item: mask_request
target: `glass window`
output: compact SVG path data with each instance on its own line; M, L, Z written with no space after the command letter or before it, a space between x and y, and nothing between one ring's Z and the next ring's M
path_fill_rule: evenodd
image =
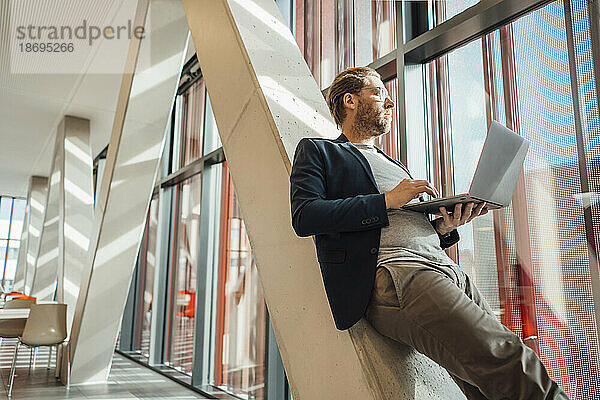
M6 261L4 271L4 280L3 285L7 288L12 288L14 281L16 273L17 262L19 250L20 240L8 240L8 247L6 255Z
M2 278L1 282L4 288L8 291L12 287L15 277L19 250L25 215L26 201L27 200L1 196L0 199L0 272Z
M358 26L363 26L370 27L373 35L372 52L374 58L368 62L373 61L393 51L396 47L396 1L378 0L372 1L370 14L366 8L362 14L361 22ZM371 24L370 26L367 16L371 17ZM360 48L367 48L364 45Z
M504 324L516 333L539 354L550 374L565 390L571 399L599 398L599 350L592 291L586 226L579 163L593 164L593 158L579 159L578 154L563 2L554 2L483 38L458 49L422 68L425 74L435 65L439 74L447 74L447 93L440 89L432 98L426 97L427 109L446 100L449 105L446 116L433 122L431 129L445 129L449 139L452 163L442 166L450 170L455 193L466 193L474 172L490 121L498 120L525 137L531 143L524 165L521 184L517 186L511 206L490 213L460 228L461 240L458 245L459 264L470 275ZM592 130L599 125L596 102L584 110L584 145L594 148ZM575 43L582 55L589 51L589 40L576 32ZM579 56L578 71L592 71L591 57ZM593 78L579 75L580 85L593 92ZM588 15L573 13L579 24L584 25ZM449 120L449 127L437 126L439 120ZM600 232L594 227L594 240L597 244ZM587 164L588 172L595 167ZM429 80L429 86L438 80Z
M207 91L206 100L206 113L205 124L204 147L204 155L208 154L216 150L222 146L216 122Z
M182 94L177 96L174 128L175 138L173 148L173 162L172 173L180 168L185 166L198 159L203 155L203 148L204 118L206 91L204 80L205 79L201 78Z
M381 136L376 139L376 145L387 154L394 159L400 159L400 142L398 133L398 129L397 106L396 109L392 114L392 120L391 129L388 134ZM397 79L395 78L385 83L384 84L388 91L390 97L396 105L398 101L398 90Z
M437 4L441 4L445 5L446 19L450 19L456 15L479 2L479 0L450 0L452 1L437 2Z
M201 175L196 175L177 185L174 215L176 227L172 251L171 266L172 302L170 310L170 332L165 358L168 364L186 373L191 375L196 311L196 283L198 262L201 185Z
M11 219L12 205L12 198L8 197L0 197L0 238L7 239L9 234L9 228Z
M175 100L172 125L173 131L172 141L171 146L171 156L172 156L170 168L170 173L176 172L180 167L181 140L183 129L183 119L184 115L183 100L183 96L177 95Z
M10 238L13 239L20 240L22 232L24 219L25 218L26 200L22 199L14 199L13 204L12 217L10 233Z
M156 255L157 241L158 209L158 196L154 196L151 201L146 223L140 251L140 257L138 267L138 287L137 291L141 297L137 299L136 308L137 306L136 317L138 320L136 324L137 330L134 348L142 353L145 357L149 357L150 333L152 315L153 309L154 281L155 269L157 265Z
M447 55L450 110L450 131L453 153L454 193L467 193L485 140L488 126L486 110L486 90L482 49L482 40L477 40ZM458 229L462 239L458 248L461 267L468 272L488 301L493 310L500 316L500 299L498 289L498 273L495 252L493 222L493 217L490 213ZM496 78L501 80L501 76Z
M386 0L359 1L341 0L297 0L296 5L296 40L314 76L321 88L328 87L332 82L336 74L349 67L366 65L388 53L396 48L396 35L395 2Z
M578 159L573 103L567 45L564 6L561 2L555 2L518 20L513 24L514 50L518 104L518 120L521 132L531 143L525 166L525 187L527 202L527 222L531 239L532 279L536 289L535 303L541 354L553 377L566 388L571 398L588 399L600 397L599 346L594 315L589 258L582 204L576 199L582 192L578 165L591 161ZM579 52L577 69L593 71L589 40L582 35L584 31L589 35L588 16L574 11L574 39ZM597 105L584 110L584 140L593 126L598 127ZM575 9L586 9L585 1L570 1ZM580 82L593 91L593 80L588 74L590 80ZM597 244L600 233L596 228L595 239ZM598 133L597 129L593 134L597 143Z
M215 337L215 357L214 378L215 384L234 394L250 399L263 399L265 395L266 339L266 331L267 323L265 302L256 267L243 221L227 168L223 167L223 171L220 250L218 271L216 332Z
M2 272L2 274L4 274L5 268L5 262L7 254L8 242L7 240L1 239L0 240L0 265Z
M421 65L407 65L405 68L405 104L406 110L405 114L406 122L407 157L407 164L412 176L416 179L423 179L432 182L432 175L430 171L432 166L430 161L432 150L430 136L431 133L427 126L428 118L423 117L428 114L428 101L423 96L427 85L426 80L426 71L430 68L422 68Z

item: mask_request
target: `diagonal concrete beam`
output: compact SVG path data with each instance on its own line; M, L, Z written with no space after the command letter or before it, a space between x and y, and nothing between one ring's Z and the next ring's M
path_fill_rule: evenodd
M270 0L183 0L190 29L210 97L229 167L255 256L267 304L294 399L457 399L464 398L446 372L426 358L405 347L384 338L362 321L350 331L336 331L328 306L312 240L297 238L291 227L289 196L289 176L295 147L303 136L336 138L339 133L332 120L322 95L274 1Z
M71 333L72 384L77 384L106 381L110 367L120 324L133 271L162 150L166 128L183 64L188 34L188 30L181 2L169 0L140 0L133 21L134 27L145 26L144 39L132 38L129 49L118 99L105 167L97 200L95 220Z
M219 131L256 260L270 315L294 399L368 399L373 398L349 334L335 330L323 287L312 239L298 239L291 228L289 205L289 175L293 153L298 141L305 136L334 137L338 135L316 83L304 61L292 35L280 16L274 1L183 0L184 6L200 64L206 81Z

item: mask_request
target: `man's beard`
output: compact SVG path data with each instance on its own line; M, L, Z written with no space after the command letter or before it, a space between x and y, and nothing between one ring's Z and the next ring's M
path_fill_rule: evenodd
M391 118L387 117L385 111L380 110L374 106L370 106L360 101L358 102L357 113L355 119L355 123L356 127L355 131L357 135L364 139L368 139L374 137L378 137L387 133L391 130Z

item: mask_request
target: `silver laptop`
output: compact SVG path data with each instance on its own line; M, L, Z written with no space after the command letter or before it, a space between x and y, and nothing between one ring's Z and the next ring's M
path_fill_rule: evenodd
M486 209L495 209L504 207L510 204L529 146L529 142L521 136L511 130L492 120L468 193L456 195L451 197L439 198L421 202L407 204L402 209L439 215L439 207L444 206L448 212L453 212L455 204L472 202L476 203L487 202ZM460 157L454 162L460 162Z

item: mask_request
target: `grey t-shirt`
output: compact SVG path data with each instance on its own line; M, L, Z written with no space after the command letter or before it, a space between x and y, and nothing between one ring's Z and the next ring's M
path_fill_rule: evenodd
M426 214L402 209L390 209L388 212L389 226L382 228L381 233L379 257L379 263L385 262L386 259L400 259L405 261L432 262L446 265L454 263L441 248L438 234L429 221ZM360 144L354 144L367 160L371 168L380 193L388 192L398 185L404 179L410 179L409 174L402 168L388 159L372 145Z

